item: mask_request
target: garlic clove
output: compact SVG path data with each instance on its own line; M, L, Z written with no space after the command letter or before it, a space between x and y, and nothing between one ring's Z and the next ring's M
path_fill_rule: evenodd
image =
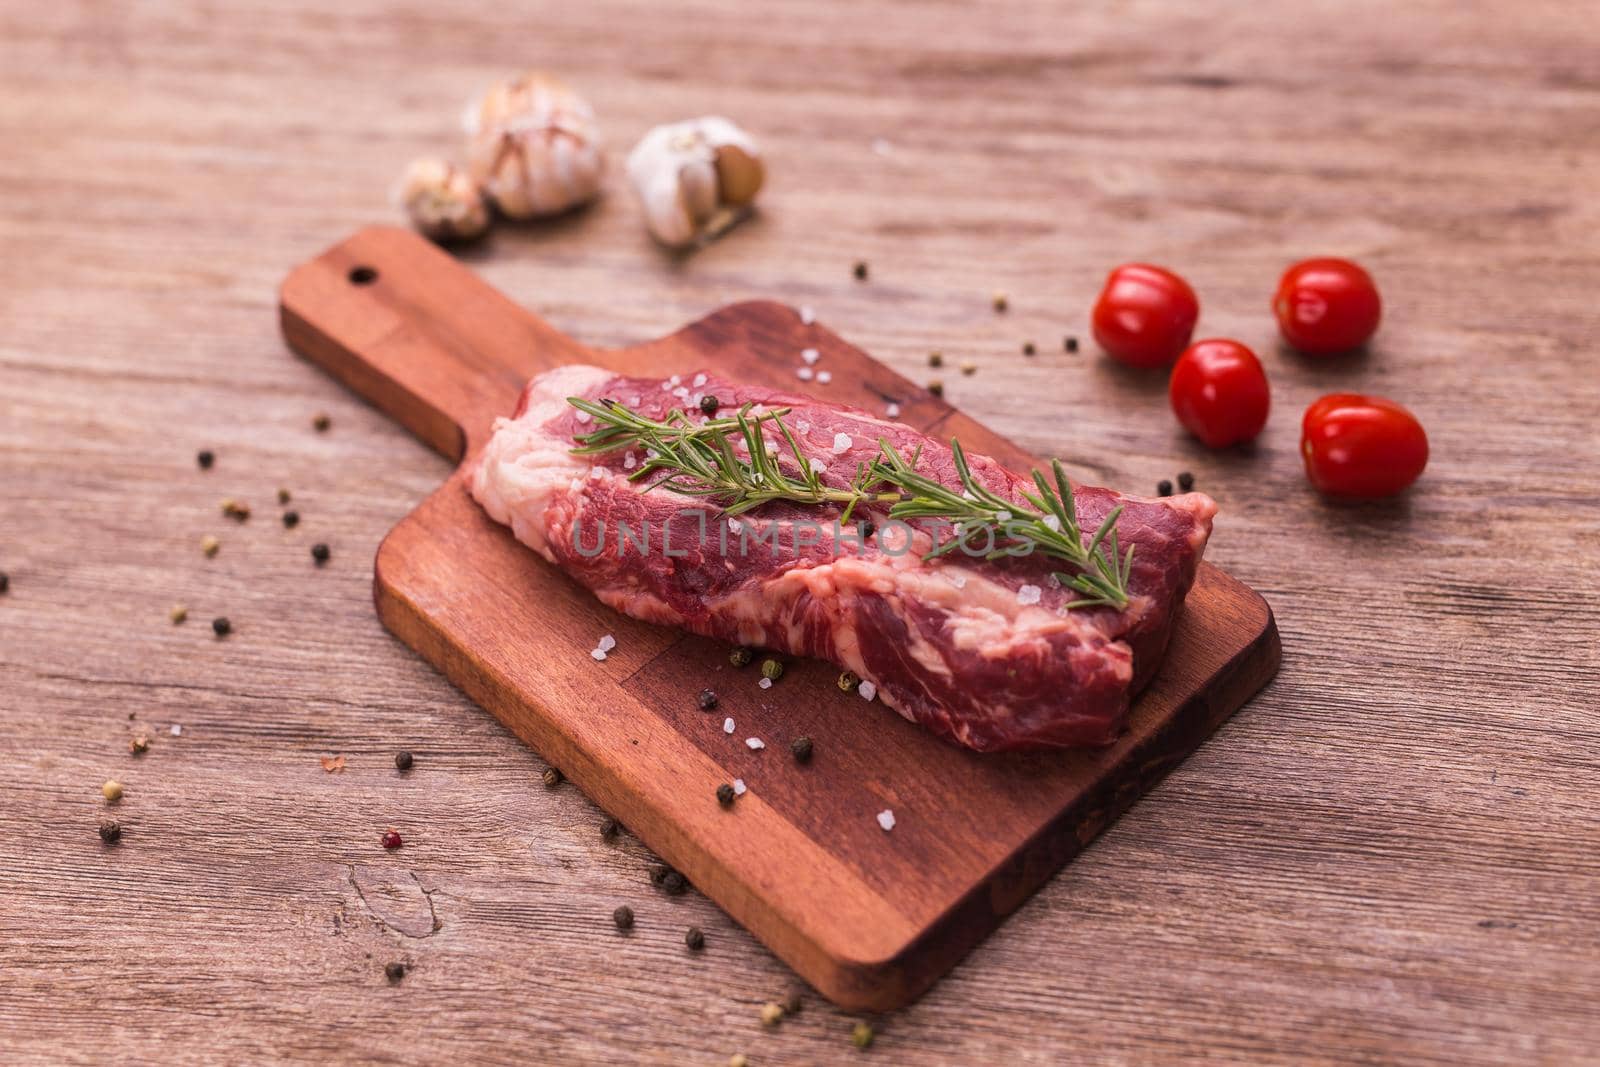
M490 225L489 210L477 186L469 175L443 159L421 158L409 164L396 187L394 196L419 231L435 240L468 240L482 235Z
M538 72L492 87L467 114L471 142L469 157L470 172L505 215L520 219L551 216L596 198L604 168L603 150L590 105L559 80Z
M649 131L628 154L627 172L644 209L647 227L657 240L670 247L681 247L715 238L743 218L764 182L764 169L756 142L726 118L711 116L660 126Z

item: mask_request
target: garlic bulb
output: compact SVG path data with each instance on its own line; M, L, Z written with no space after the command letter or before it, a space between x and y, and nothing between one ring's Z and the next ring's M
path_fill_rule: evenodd
M598 193L605 160L590 106L560 81L546 74L532 73L492 88L466 115L471 141L469 165L473 177L504 214L520 219L553 215L592 200Z
M750 136L726 118L711 116L655 127L645 135L630 153L627 163L628 175L643 205L650 233L663 244L676 249L718 235L744 215L765 181L759 148Z
M395 198L406 211L417 229L434 240L471 239L482 235L488 228L490 220L488 207L471 177L448 161L432 158L421 158L409 164L395 191Z

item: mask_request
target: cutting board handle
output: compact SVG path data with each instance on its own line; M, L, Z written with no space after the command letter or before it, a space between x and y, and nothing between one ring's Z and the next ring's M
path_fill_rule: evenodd
M482 445L495 415L510 414L528 377L561 364L586 361L592 353L505 297L441 248L412 232L392 227L369 227L293 270L280 289L280 322L287 344L300 355L319 365L446 457L460 461Z

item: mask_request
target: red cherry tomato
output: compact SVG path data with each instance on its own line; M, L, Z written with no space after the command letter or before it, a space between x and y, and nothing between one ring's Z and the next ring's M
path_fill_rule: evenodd
M1365 270L1353 262L1336 258L1313 258L1296 263L1287 270L1280 281L1273 306L1282 334L1291 346L1303 353L1314 355L1328 355L1349 351L1365 344L1378 327L1381 315L1381 302L1375 282Z
M1183 352L1173 369L1169 385L1169 400L1179 421L1208 447L1218 448L1255 439L1266 423L1271 402L1268 381L1259 360L1249 348L1232 340L1214 339L1198 341Z
M1095 339L1110 356L1126 364L1142 368L1168 366L1188 344L1200 311L1195 293L1181 277L1160 267L1137 263L1120 266L1110 273L1092 312L1092 325Z
M1395 495L1418 479L1428 462L1429 446L1423 427L1407 408L1387 399L1356 394L1330 394L1319 399L1307 409L1303 423L1301 447L1309 480L1320 492L1332 496L1373 498Z

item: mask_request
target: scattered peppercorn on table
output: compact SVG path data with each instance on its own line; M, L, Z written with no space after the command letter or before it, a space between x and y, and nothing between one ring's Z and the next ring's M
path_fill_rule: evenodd
M1600 1046L1600 914L1593 894L1595 633L1600 631L1592 502L1600 389L1588 355L1600 253L1585 214L1600 162L1581 97L1596 30L1574 4L1466 12L1442 3L1213 12L1182 4L916 8L876 2L683 12L603 2L516 12L285 1L269 10L152 2L119 12L73 1L0 11L0 118L29 149L11 159L0 280L9 313L0 354L0 843L0 1056L5 1062L482 1061L765 1063L1329 1060L1426 1063L1577 1062ZM634 344L746 296L789 302L1035 453L1061 455L1075 475L1133 492L1188 480L1222 505L1209 557L1269 596L1287 646L1279 679L921 1000L888 1016L847 1015L816 997L691 886L380 627L371 606L377 540L440 482L449 465L283 347L272 313L284 271L361 225L400 221L388 189L409 159L454 151L448 116L497 81L529 68L556 71L592 104L613 165L596 204L549 222L501 222L462 258L567 333L599 346ZM1268 365L1274 410L1253 449L1207 452L1171 420L1164 379L1107 363L1089 337L1089 310L1110 266L1135 259L1171 266L1209 296L1195 337L1237 336ZM619 161L653 126L722 113L760 141L766 178L754 215L698 252L666 253L646 234ZM1380 505L1330 505L1305 485L1297 414L1318 395L1375 381L1425 419L1435 457L1408 494ZM1312 255L1357 256L1384 288L1384 322L1372 349L1352 363L1311 362L1277 348L1266 300L1285 265ZM828 737L818 732L762 756L827 761ZM739 684L796 684L757 652ZM905 832L916 806L887 796L880 807ZM1513 662L1504 634L1538 635Z

